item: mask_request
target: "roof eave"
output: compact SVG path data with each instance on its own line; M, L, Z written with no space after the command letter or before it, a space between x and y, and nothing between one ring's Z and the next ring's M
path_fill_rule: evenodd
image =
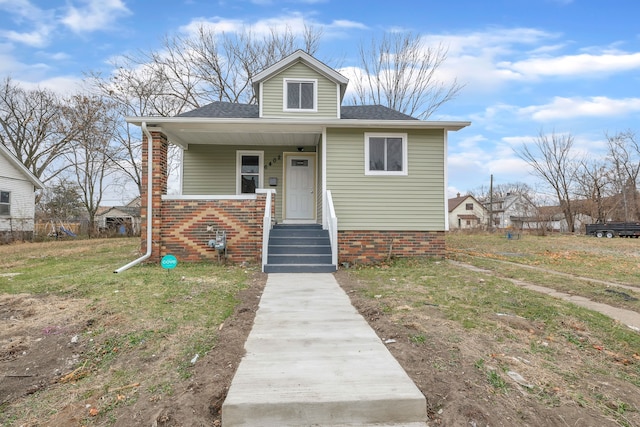
M38 178L7 149L4 145L0 144L0 149L5 155L5 156L12 165L21 171L32 183L36 189L44 189L45 187L44 183Z
M400 128L423 129L445 129L449 131L457 131L471 125L471 121L433 121L411 120L371 120L349 119L319 119L245 118L215 118L193 117L126 117L125 119L128 123L139 126L145 121L148 127L161 127L165 125L199 126L201 127L231 125L250 125L267 127L289 125L294 126L360 128Z

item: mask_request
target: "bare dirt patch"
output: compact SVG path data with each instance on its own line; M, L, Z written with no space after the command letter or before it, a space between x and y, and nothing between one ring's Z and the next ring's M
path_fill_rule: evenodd
M62 380L64 375L72 370L78 361L85 347L77 342L77 334L86 328L91 315L86 312L87 301L76 299L66 299L52 296L36 297L26 294L0 295L0 373L2 377L0 383L0 407L26 395L32 394L50 385Z

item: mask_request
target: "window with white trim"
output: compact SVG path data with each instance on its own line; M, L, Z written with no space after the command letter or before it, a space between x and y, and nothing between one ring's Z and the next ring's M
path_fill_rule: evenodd
M10 216L10 192L6 191L0 191L0 215Z
M242 194L255 193L257 188L262 188L263 178L263 157L264 155L262 151L237 151L237 166L236 170L237 178L237 183L236 190L237 194Z
M316 111L316 94L317 82L316 80L284 79L284 101L285 111Z
M387 134L365 133L365 175L408 175L408 170L407 139L407 134Z

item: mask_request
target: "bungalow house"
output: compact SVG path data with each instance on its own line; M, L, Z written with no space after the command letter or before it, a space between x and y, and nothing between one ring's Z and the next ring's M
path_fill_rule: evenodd
M44 184L19 161L4 145L0 143L0 242L8 242L17 239L32 239L34 230L35 202L35 191L44 188Z
M99 208L98 212L96 213L95 220L97 228L101 233L125 235L131 236L140 234L140 197L136 197L124 206L104 207Z
M158 261L168 253L187 261L216 260L222 249L230 262L261 262L264 271L334 271L340 263L371 263L393 256L443 256L446 221L446 161L447 133L467 127L469 122L447 121L422 121L380 105L342 106L349 79L308 54L299 50L256 75L252 82L258 101L257 105L216 102L174 117L128 117L127 122L141 126L143 133L142 247L148 260ZM167 195L167 148L170 143L180 147L182 154L180 195ZM315 242L323 248L311 248Z
M487 211L483 205L471 195L461 196L459 192L455 198L448 199L448 209L449 213L448 217L450 230L463 229L475 229L483 227L487 225L486 220L489 217Z

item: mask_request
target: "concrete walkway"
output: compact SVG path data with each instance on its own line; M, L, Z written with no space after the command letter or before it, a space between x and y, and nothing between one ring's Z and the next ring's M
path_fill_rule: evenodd
M640 332L640 313L630 310L611 306L607 304L596 302L582 296L570 294L546 287L516 279L499 276L502 278L509 281L518 286L549 295L556 298L573 303L581 307L589 309L600 313L620 322L633 330ZM639 288L617 283L587 278L569 274L547 270L537 267L511 263L507 261L499 261L504 263L517 265L519 267L539 270L547 273L584 281L603 284L609 287L615 287L624 288L635 291L639 291ZM455 261L449 259L449 263L477 272L489 275L495 275L494 271Z
M222 408L222 427L249 426L390 426L425 427L427 418L425 398L360 314L355 310L345 292L340 288L332 274L301 273L297 274L269 274L252 330L245 345L246 353L238 368Z

